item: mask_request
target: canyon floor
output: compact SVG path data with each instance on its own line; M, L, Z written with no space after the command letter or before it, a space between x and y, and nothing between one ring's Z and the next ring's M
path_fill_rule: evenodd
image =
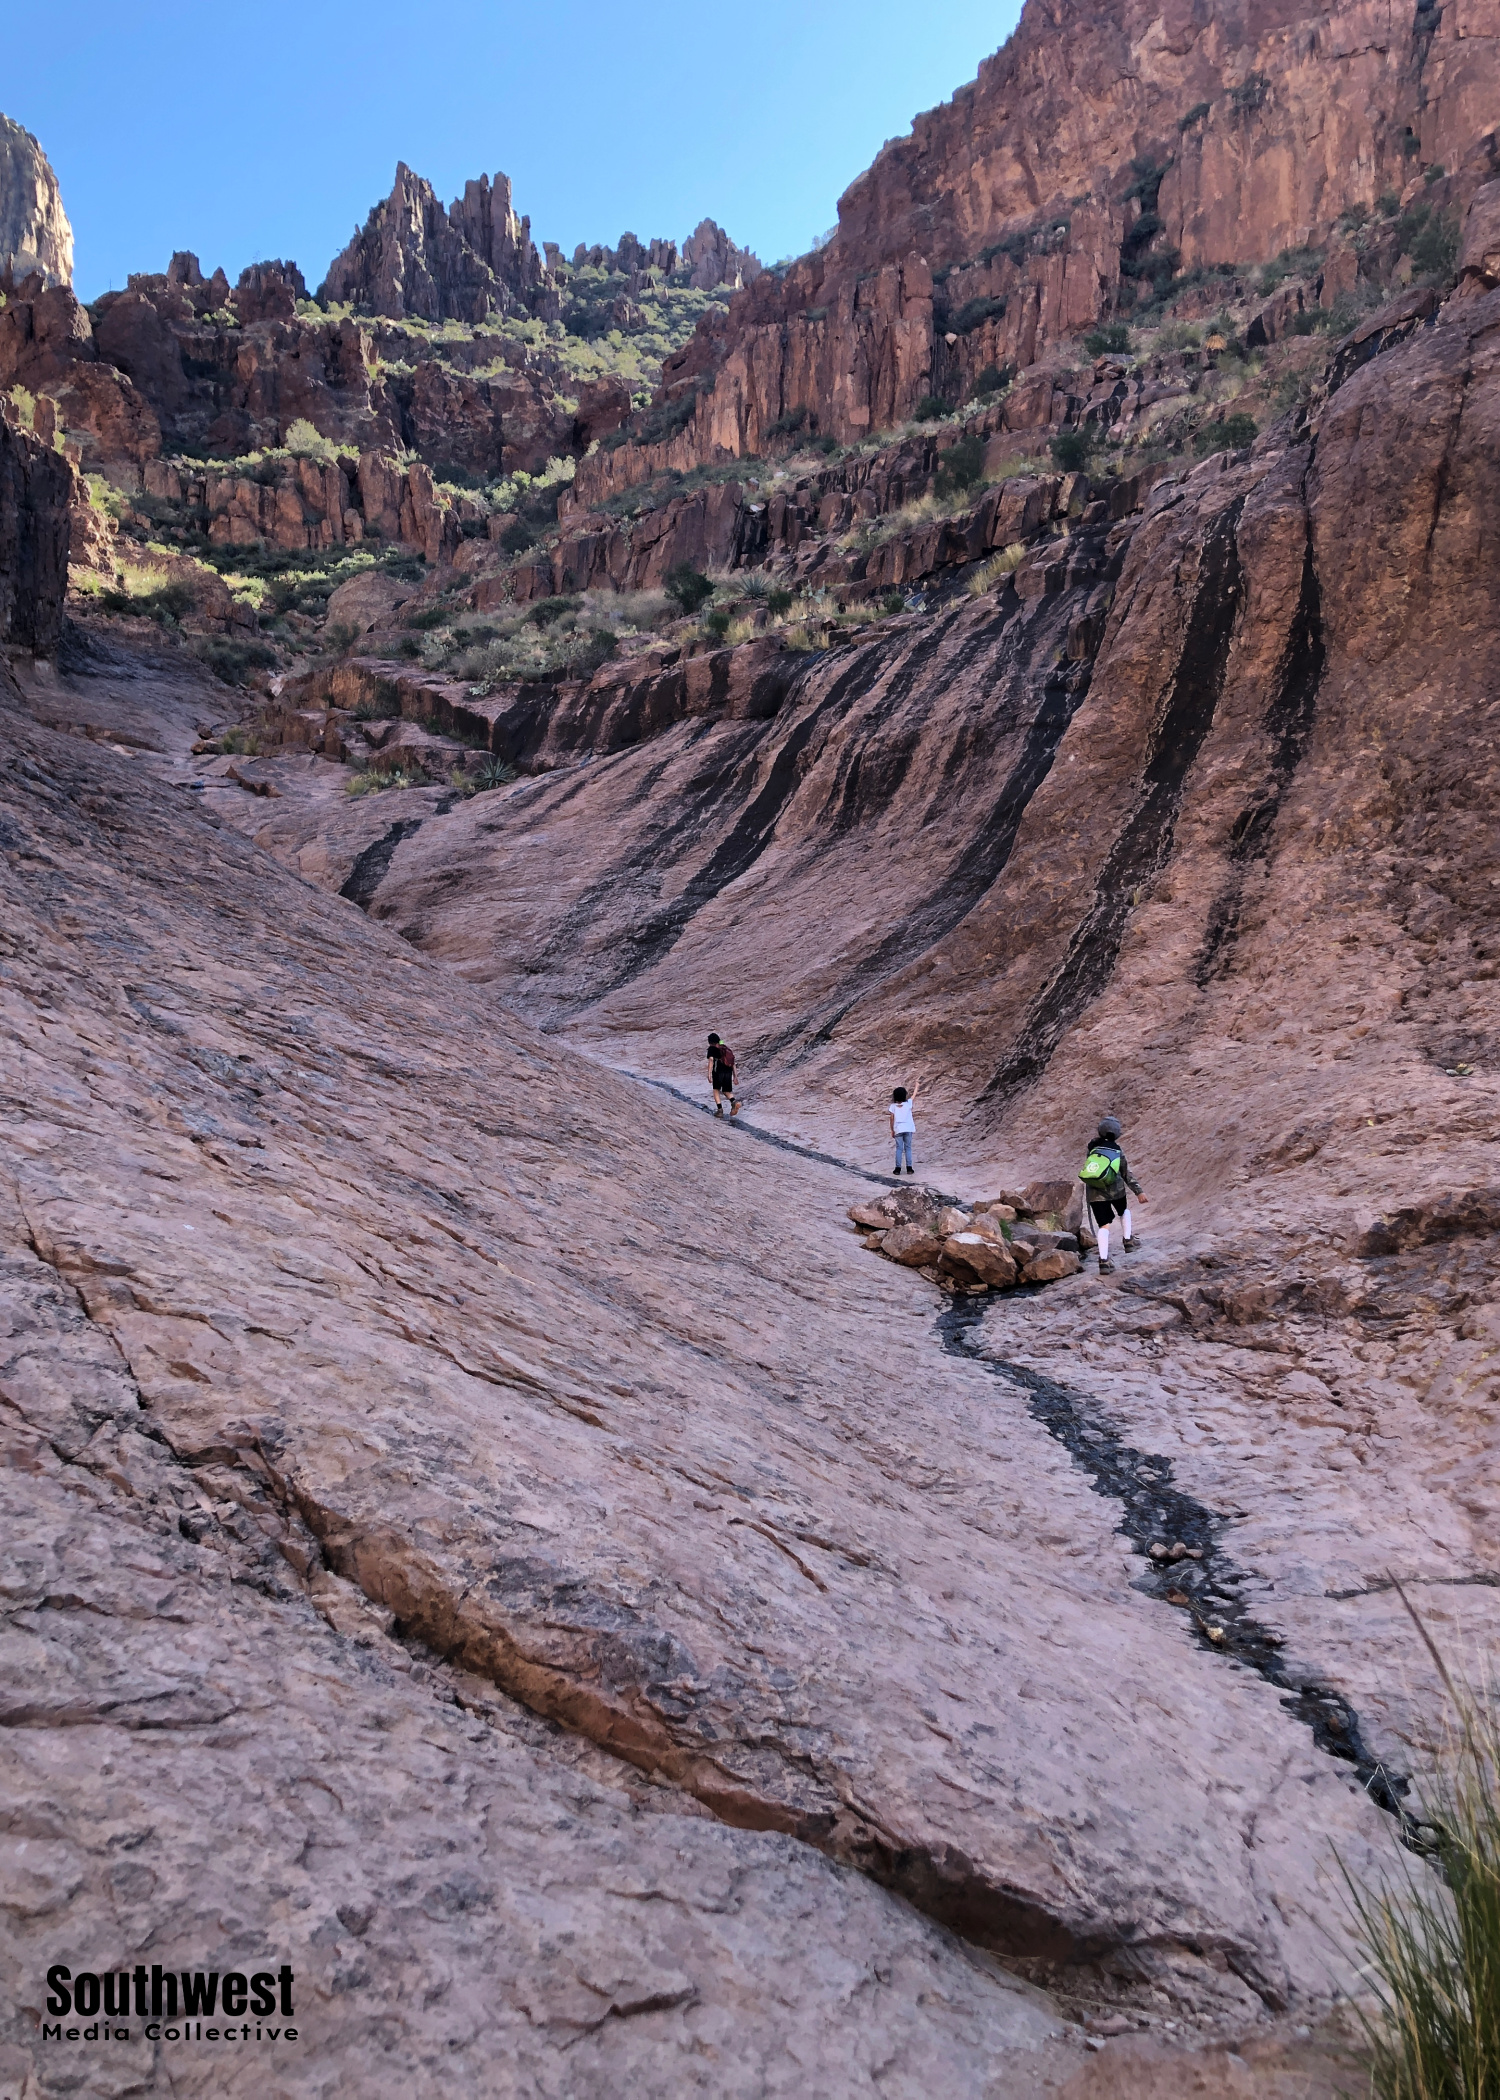
M883 1145L781 1094L729 1128L706 1117L689 1056L569 1035L337 894L391 825L390 796L352 805L325 760L194 758L224 699L180 665L102 649L69 672L31 672L5 696L0 785L5 1437L7 1997L0 2075L30 2092L270 2092L1331 2094L1356 2088L1343 1873L1379 1878L1403 1855L1373 1791L1422 1769L1442 1731L1440 1692L1388 1578L1398 1570L1454 1657L1493 1639L1497 1582L1475 1496L1486 1432L1464 1396L1487 1359L1484 1241L1442 1240L1389 1258L1375 1332L1337 1249L1289 1306L1286 1247L1169 1168L1142 1219L1143 1248L1113 1280L1088 1274L966 1314L920 1277L866 1254L844 1214L882 1170ZM38 2042L46 1967L296 1968L301 2038L280 2057ZM1150 1499L1208 1539L1203 1594L1171 1603L1140 1526ZM967 1196L1002 1171L938 1114L934 1180ZM425 789L401 798L426 847L476 812ZM1075 1164L1046 1136L1026 1168Z

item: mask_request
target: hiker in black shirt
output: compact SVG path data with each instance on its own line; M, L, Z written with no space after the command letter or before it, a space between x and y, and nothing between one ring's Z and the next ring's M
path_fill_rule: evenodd
M735 1060L733 1051L716 1032L709 1032L707 1048L707 1061L710 1084L714 1094L716 1116L723 1117L724 1101L729 1100L731 1118L738 1114L740 1105L736 1095Z

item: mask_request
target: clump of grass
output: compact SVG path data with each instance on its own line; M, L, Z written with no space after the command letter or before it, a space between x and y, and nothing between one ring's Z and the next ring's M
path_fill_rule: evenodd
M254 732L241 726L234 726L224 731L217 740L219 754L256 756L259 751L259 740Z
M1013 573L1025 557L1028 548L1024 542L1014 542L995 554L970 575L966 586L970 596L982 597L999 582Z
M1453 1702L1455 1736L1427 1793L1427 1814L1420 1828L1437 1868L1409 1864L1400 1882L1374 1893L1350 1884L1355 1921L1379 2009L1365 2018L1372 2059L1372 2088L1379 2100L1489 2100L1500 2091L1500 1714L1493 1702L1454 1682L1429 1633L1398 1583L1397 1589L1430 1652Z
M352 798L390 789L406 789L429 785L425 775L405 768L380 769L370 768L354 772L348 781L346 791Z

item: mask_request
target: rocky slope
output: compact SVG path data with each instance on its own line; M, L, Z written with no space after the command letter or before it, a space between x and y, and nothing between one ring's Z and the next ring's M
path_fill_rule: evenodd
M0 114L0 273L19 280L39 271L48 286L70 284L73 266L73 238L55 174L36 137L13 120Z
M736 1043L755 1121L768 1131L878 1167L888 1085L920 1075L923 1158L965 1196L1066 1172L1101 1107L1124 1115L1150 1191L1151 1263L1133 1263L1125 1307L1074 1301L1038 1323L1005 1311L1001 1354L1057 1377L1103 1377L1130 1433L1171 1460L1205 1508L1244 1508L1253 1593L1300 1655L1329 1657L1380 1758L1408 1764L1425 1725L1389 1663L1403 1636L1386 1571L1405 1570L1461 1653L1488 1634L1500 1514L1492 1489L1496 902L1488 752L1499 626L1490 543L1499 316L1492 188L1476 197L1454 299L1400 302L1337 349L1307 413L1236 453L1162 475L1117 517L1099 496L1072 515L1041 504L1020 559L993 590L887 620L809 660L754 644L662 668L610 666L540 709L524 686L480 700L430 677L393 678L396 706L488 744L536 776L460 802L388 806L318 866L329 832L287 781L256 835L430 954L605 1060L690 1089L701 1020ZM376 670L353 665L344 695L376 694Z

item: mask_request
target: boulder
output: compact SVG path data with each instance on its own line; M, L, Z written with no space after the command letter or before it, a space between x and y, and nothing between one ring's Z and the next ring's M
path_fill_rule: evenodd
M943 1242L923 1225L914 1223L899 1224L885 1233L880 1248L882 1254L903 1265L920 1268L937 1261L943 1250Z
M1001 1220L995 1213L977 1213L971 1219L966 1229L983 1237L995 1244L1006 1245L1007 1243Z
M328 599L327 615L330 625L353 626L361 635L385 619L414 594L416 587L382 571L370 571L351 578L333 591Z
M977 1282L995 1288L1008 1288L1017 1281L1018 1267L1006 1248L981 1234L967 1231L944 1238L938 1262L939 1273L959 1283Z
M1082 1263L1078 1254L1060 1247L1052 1251L1039 1254L1028 1266L1025 1272L1025 1280L1029 1283L1048 1283L1079 1272Z
M968 1231L970 1224L970 1213L958 1207L949 1205L941 1208L938 1213L935 1229L940 1237L946 1238Z

